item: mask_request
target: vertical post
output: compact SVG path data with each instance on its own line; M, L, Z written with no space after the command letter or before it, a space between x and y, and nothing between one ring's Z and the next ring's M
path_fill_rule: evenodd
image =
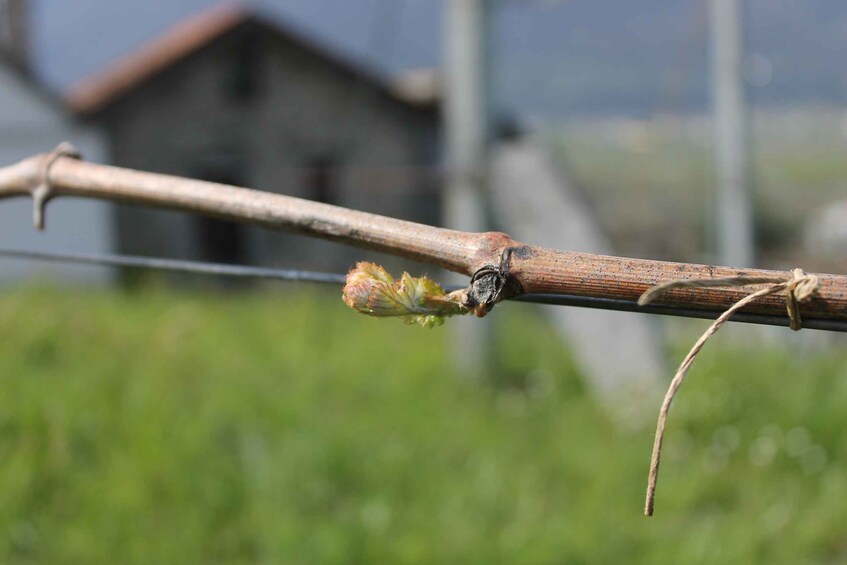
M711 0L712 58L712 72L715 136L717 195L717 239L718 260L725 265L740 267L754 265L754 251L752 209L750 186L749 151L747 134L747 113L742 72L744 47L741 17L741 0Z
M445 72L445 121L448 180L443 202L444 225L449 228L473 232L486 231L489 227L489 197L485 188L486 153L488 134L487 70L488 0L446 0L444 14L445 36L444 66ZM456 350L455 357L461 370L470 374L481 373L489 356L490 324L470 319L460 319L454 325Z
M30 33L29 24L29 8L27 0L0 0L0 55L4 55L16 65L28 70L30 66L29 53L30 44L29 37Z

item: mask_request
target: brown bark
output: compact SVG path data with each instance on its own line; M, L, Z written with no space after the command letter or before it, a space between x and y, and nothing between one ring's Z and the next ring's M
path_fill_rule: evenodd
M544 248L518 243L502 232L467 233L424 225L267 192L83 162L67 157L58 157L47 167L51 154L36 156L0 170L0 198L35 194L48 172L49 179L47 199L59 196L87 197L199 213L291 232L295 232L380 251L443 267L470 276L487 266L499 267L505 250L510 249L506 267L509 278L506 296L516 293L561 293L579 296L635 300L652 285L669 280L746 276L791 276L790 272L767 271L605 256ZM847 320L847 275L820 275L820 295L803 306L803 318ZM745 287L671 290L656 303L708 310L725 309L750 292ZM743 311L785 316L785 300L771 295Z

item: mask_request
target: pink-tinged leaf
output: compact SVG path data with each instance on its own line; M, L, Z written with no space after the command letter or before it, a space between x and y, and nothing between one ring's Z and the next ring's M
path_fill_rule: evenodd
M427 328L439 325L444 322L444 317L467 313L468 309L463 304L462 293L445 294L443 288L434 281L426 277L415 278L405 273L396 281L381 267L372 263L360 262L347 276L347 280L342 296L345 303L360 313L380 317L399 316L404 317L406 323L417 324Z
M349 282L349 277L348 281L344 288L342 296L343 301L349 306L355 310L366 313L368 309L368 300L374 285L379 283L373 280L360 280L354 283Z
M346 280L347 284L358 282L360 280L375 280L390 285L394 283L394 279L390 275L383 267L369 262L358 262L355 267L348 274Z

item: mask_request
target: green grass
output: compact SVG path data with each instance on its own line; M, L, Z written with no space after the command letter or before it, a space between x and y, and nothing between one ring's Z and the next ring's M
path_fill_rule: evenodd
M504 304L491 315L516 330L499 347L499 369L484 383L457 376L445 356L450 325L431 331L356 315L344 308L335 290L328 294L287 287L273 294L93 293L44 289L5 291L0 303L0 562L14 563L841 563L847 558L843 526L847 521L847 354L842 350L794 356L788 348L750 349L724 342L707 345L673 408L654 519L640 515L654 422L623 429L587 394L565 348L552 337L534 309Z

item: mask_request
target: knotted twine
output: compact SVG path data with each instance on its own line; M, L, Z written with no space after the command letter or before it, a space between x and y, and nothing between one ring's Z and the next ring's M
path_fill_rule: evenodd
M760 298L784 291L790 329L797 331L802 327L799 304L806 302L818 292L820 283L818 276L804 273L803 269L795 268L788 279L781 277L748 277L742 276L726 278L690 280L677 280L657 285L645 292L639 299L639 305L647 304L668 290L682 288L732 287L752 285L769 284L770 286L748 295L737 302L720 315L695 343L682 362L671 382L660 409L654 442L649 473L645 507L645 516L653 516L655 496L665 426L670 406L691 365L706 342L735 312Z

